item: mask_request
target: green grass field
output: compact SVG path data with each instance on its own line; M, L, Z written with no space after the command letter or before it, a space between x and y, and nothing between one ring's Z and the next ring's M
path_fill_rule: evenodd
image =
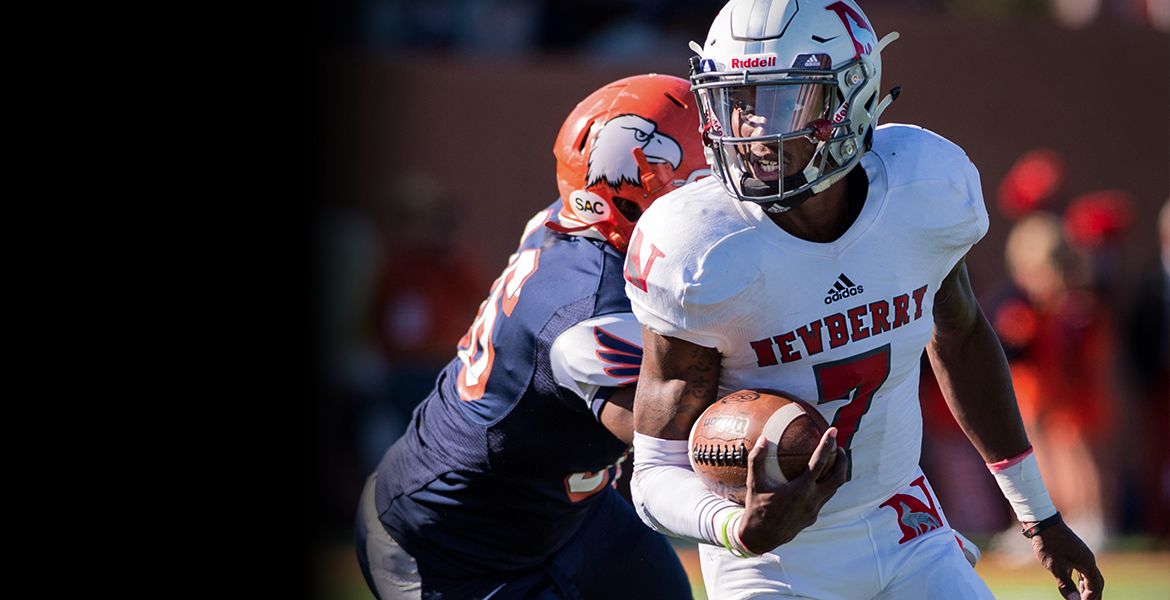
M1134 552L1130 553L1110 553L1099 555L1099 565L1106 580L1105 597L1126 600L1170 600L1170 552L1152 553ZM995 555L989 555L977 565L977 570L989 585L996 597L1001 600L1058 599L1055 582L1038 564L1021 566L1006 564Z
M1170 551L1101 552L1098 556L1099 565L1106 579L1106 598L1122 600L1170 600ZM986 553L977 566L977 570L999 600L1060 600L1054 582L1038 563L1019 565L993 553ZM356 562L352 548L344 541L319 549L315 566L319 587L311 597L327 600L370 600L374 597L367 591ZM699 571L697 551L680 545L679 554L692 582L695 600L706 600Z

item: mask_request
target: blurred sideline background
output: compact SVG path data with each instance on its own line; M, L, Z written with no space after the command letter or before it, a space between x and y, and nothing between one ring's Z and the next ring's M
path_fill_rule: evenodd
M1170 368L1167 275L1170 233L1165 233L1170 186L1170 0L859 0L880 35L896 29L903 37L883 52L883 88L904 88L882 122L917 123L963 146L980 171L992 229L967 259L973 284L1009 355L1025 422L1057 504L1100 556L1113 598L1170 598ZM686 77L687 40L702 40L721 0L521 1L493 0L351 0L316 7L324 43L313 65L323 76L325 198L315 215L320 396L310 405L314 450L311 468L310 598L368 598L353 556L349 531L361 483L427 393L532 214L556 197L553 138L575 103L605 82L646 71ZM921 387L926 431L922 462L952 523L986 550L980 569L999 598L1056 597L1044 572L1030 554L990 476L953 422L927 373ZM685 563L694 556L680 543Z

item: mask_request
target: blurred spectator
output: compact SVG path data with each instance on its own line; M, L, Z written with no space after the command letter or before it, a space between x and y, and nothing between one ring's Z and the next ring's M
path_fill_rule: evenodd
M938 0L930 4L942 5L952 13L994 18L1013 18L1040 16L1048 16L1065 27L1080 29L1102 21L1118 21L1131 24L1150 26L1165 32L1169 26L1167 0Z
M1104 468L1103 454L1112 436L1115 401L1112 372L1115 355L1113 327L1107 305L1091 286L1085 263L1068 243L1060 219L1050 213L1036 212L1018 221L1008 236L1005 256L1011 281L990 305L989 314L1008 355L1020 409L1042 473L1057 508L1091 548L1099 549L1107 533L1106 517L1113 470ZM1020 537L1014 527L1009 535Z
M1065 210L1063 219L1065 233L1070 245L1078 254L1084 269L1085 285L1113 308L1121 308L1115 305L1120 298L1120 276L1122 268L1122 243L1133 219L1132 201L1128 194L1113 189L1085 194L1072 200Z
M321 300L322 371L330 406L315 422L324 446L322 488L331 490L326 511L338 522L349 521L358 491L352 484L377 465L384 451L404 430L413 408L427 393L474 314L475 306L486 288L478 271L459 251L453 240L453 212L436 181L420 174L396 175L384 200L372 206L337 204L327 208L321 219L323 293Z
M1170 536L1170 200L1166 201L1159 214L1158 227L1161 260L1150 268L1140 288L1126 328L1127 364L1131 366L1135 390L1133 429L1130 433L1136 439L1130 444L1144 450L1132 463L1126 463L1139 490L1141 522L1141 530L1163 537Z
M452 350L473 316L479 297L486 289L471 260L459 252L459 244L454 243L456 211L434 179L416 174L402 177L396 185L391 199L383 209L383 226L387 241L386 254L376 287L373 318L382 351L392 364L448 362Z
M407 174L396 179L387 202L375 208L385 243L385 249L367 311L372 334L387 370L377 393L362 400L358 416L359 430L358 434L364 469L372 472L384 452L403 432L412 410L430 391L438 373L448 361L458 341L475 315L475 308L487 287L470 257L464 255L454 240L456 212L435 179L419 174Z
M1052 13L1061 24L1074 28L1085 27L1096 19L1102 8L1102 0L1052 0Z
M997 193L997 204L1001 213L1011 219L1017 219L1033 211L1049 206L1063 180L1064 172L1063 160L1053 149L1039 148L1028 152L1019 157L1002 180Z
M1162 31L1170 31L1170 0L1146 0L1146 17L1151 25L1155 28Z
M1132 222L1132 202L1126 193L1112 190L1084 194L1073 200L1065 211L1065 229L1070 241L1075 245L1083 247L1098 247L1119 241Z

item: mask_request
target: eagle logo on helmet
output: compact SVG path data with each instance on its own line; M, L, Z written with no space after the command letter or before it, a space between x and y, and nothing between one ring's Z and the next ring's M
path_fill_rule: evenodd
M614 189L620 188L624 182L640 187L642 183L637 162L632 151L637 148L641 149L650 164L669 164L676 170L682 161L682 148L676 140L665 134L657 131L656 123L635 114L624 114L611 119L599 130L589 157L586 181L586 186L591 187L603 181Z

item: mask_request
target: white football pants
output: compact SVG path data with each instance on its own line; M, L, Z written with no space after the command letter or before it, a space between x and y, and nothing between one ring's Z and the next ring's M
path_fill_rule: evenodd
M700 544L699 548L706 591L710 600L732 600L799 597L823 600L995 600L993 595L969 562L920 470L909 484L880 505L824 517L776 550L754 558L737 558L722 547Z

